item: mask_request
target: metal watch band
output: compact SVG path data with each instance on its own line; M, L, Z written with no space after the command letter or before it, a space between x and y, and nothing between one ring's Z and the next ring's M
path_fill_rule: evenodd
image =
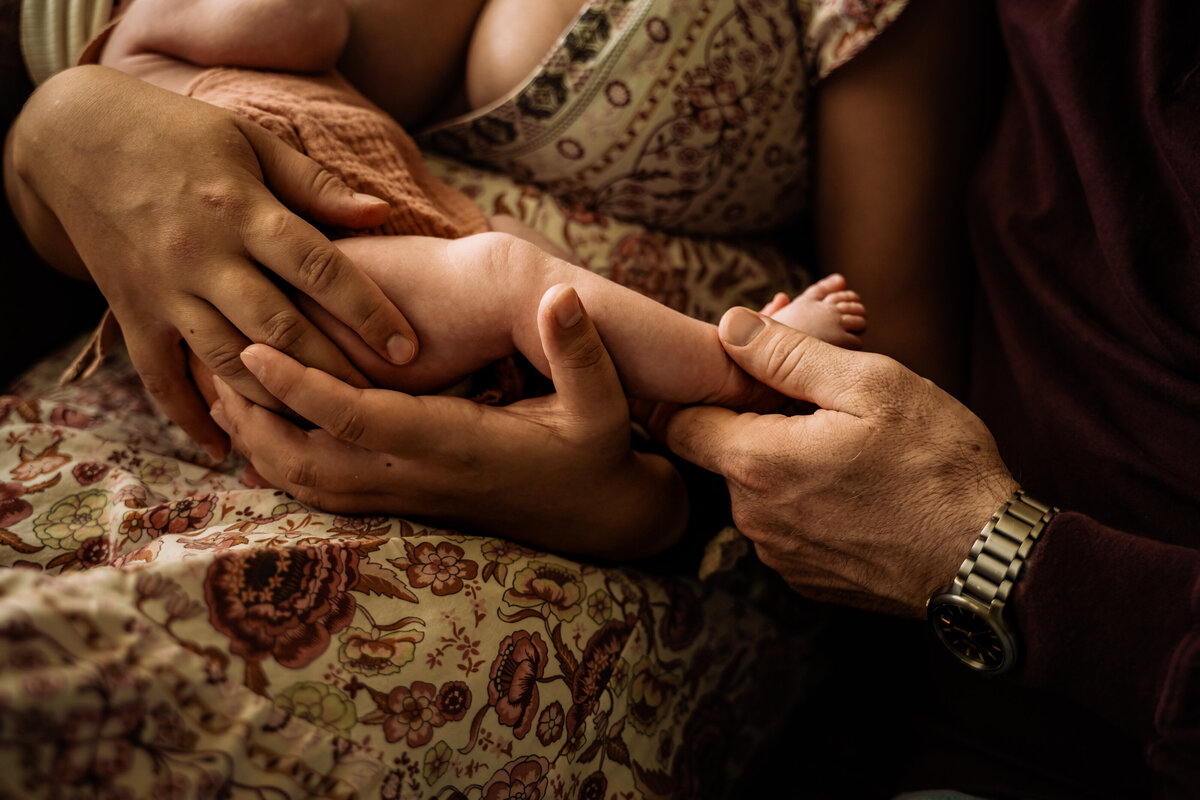
M1000 614L1034 544L1058 510L1042 503L1017 490L993 515L974 544L967 558L960 567L951 588L977 600L989 608L993 614Z

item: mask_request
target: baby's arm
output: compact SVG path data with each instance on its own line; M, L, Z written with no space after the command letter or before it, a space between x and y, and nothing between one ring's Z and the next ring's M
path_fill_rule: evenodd
M164 56L194 67L228 66L317 73L333 69L349 34L349 15L343 0L142 0L133 0L106 46L102 63L159 83L144 67L144 62L160 60ZM180 90L179 84L165 87Z

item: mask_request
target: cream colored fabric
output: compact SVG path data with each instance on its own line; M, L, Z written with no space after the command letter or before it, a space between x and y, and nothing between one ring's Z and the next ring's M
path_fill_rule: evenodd
M74 65L83 49L98 33L112 16L113 0L23 0L20 29L22 54L29 74L35 83L40 84L57 72Z

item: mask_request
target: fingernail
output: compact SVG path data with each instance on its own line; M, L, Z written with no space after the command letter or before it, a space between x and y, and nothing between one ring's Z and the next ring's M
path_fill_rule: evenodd
M719 330L721 338L727 343L736 346L746 346L764 329L765 324L762 318L746 308L738 307L729 310L723 317L720 323Z
M264 368L264 364L261 358L256 354L247 349L241 352L240 357L243 363L257 378L261 378L261 374Z
M386 201L381 198L371 195L359 192L354 192L354 199L359 202L379 204L382 203L386 204Z
M576 291L569 287L559 293L557 298L553 301L552 310L557 322L562 329L569 329L575 326L582 318L583 311Z
M402 365L406 364L413 359L415 352L414 342L400 334L394 334L389 339L387 343L387 351L390 360L397 365Z
M211 443L204 443L201 446L205 453L215 462L219 462L223 461L227 454L225 446ZM216 415L213 413L214 420L223 428L220 421L216 419Z

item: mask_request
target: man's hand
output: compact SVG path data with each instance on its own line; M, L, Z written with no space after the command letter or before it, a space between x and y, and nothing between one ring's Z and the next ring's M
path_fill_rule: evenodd
M727 478L737 526L753 541L763 562L779 572L795 590L819 600L919 617L930 592L951 580L986 521L1016 487L983 423L949 395L887 357L836 348L742 307L727 312L719 328L725 350L748 374L787 396L817 405L815 413L795 416L740 414L713 406L683 409L668 422L667 441L678 454Z
M556 285L544 293L537 322L557 393L500 407L484 406L456 396L413 396L390 390L356 388L261 345L250 346L242 356L263 385L289 407L320 427L305 431L217 382L220 398L211 413L249 459L257 476L308 504L335 511L394 513L479 532L503 535L544 548L602 558L630 558L662 550L680 537L686 522L686 499L680 476L664 458L631 451L628 408L614 366L574 289Z
M56 75L34 94L9 136L6 183L24 227L39 251L62 270L94 279L115 312L139 375L164 412L212 452L222 453L227 445L188 376L184 345L216 374L258 402L274 403L243 367L238 355L251 341L270 344L305 362L366 386L346 357L294 305L273 278L294 286L355 330L370 347L393 363L404 363L416 356L415 333L385 295L308 221L362 229L382 223L389 211L385 201L359 194L260 127L222 109L168 92L105 67L81 67Z

